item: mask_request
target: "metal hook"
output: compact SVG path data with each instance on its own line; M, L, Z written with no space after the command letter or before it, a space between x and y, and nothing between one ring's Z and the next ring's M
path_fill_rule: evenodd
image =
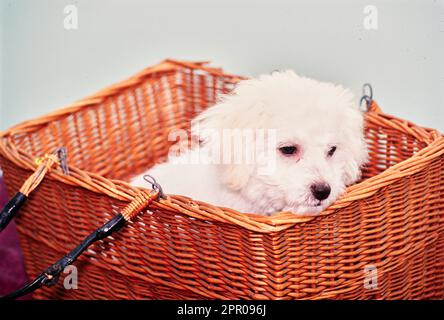
M155 178L150 175L146 174L143 177L145 181L146 181L151 184L153 190L158 191L159 193L159 198L165 199L166 197L161 186L155 179Z
M365 83L363 86L362 92L362 96L359 103L359 106L362 107L363 100L364 101L366 101L366 110L364 111L369 111L373 98L373 91L372 87L369 83ZM367 93L368 90L368 95Z
M67 151L66 147L61 147L57 149L56 149L55 153L56 153L58 157L60 162L60 166L62 170L65 175L69 175L69 169L67 163Z

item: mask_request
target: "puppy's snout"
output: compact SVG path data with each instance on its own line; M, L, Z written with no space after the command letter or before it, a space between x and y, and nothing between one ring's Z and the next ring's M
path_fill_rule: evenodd
M329 197L331 190L331 186L325 183L316 183L312 185L311 186L310 188L313 195L316 199L321 201L326 199Z

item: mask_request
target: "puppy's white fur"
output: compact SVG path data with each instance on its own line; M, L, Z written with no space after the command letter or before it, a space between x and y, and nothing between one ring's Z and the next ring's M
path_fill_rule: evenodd
M219 206L228 207L241 211L268 215L280 211L290 211L296 214L317 214L328 206L344 191L346 186L359 179L361 167L367 159L367 150L363 134L363 117L356 104L350 91L340 86L329 83L325 83L296 75L293 71L284 71L261 76L257 79L241 81L230 95L224 96L221 102L200 114L193 122L193 128L199 126L199 136L204 142L202 147L181 155L177 158L155 166L147 172L157 179L167 193L184 195ZM201 164L183 163L202 149L209 148L215 143L211 135L206 135L207 129L267 129L275 130L277 138L275 144L267 144L258 150L258 159L271 155L275 155L275 168L271 174L259 174L258 163L244 164ZM320 201L313 196L312 186L317 183L328 184L332 190L325 200ZM283 146L296 146L297 154L285 156L279 148ZM142 174L132 181L133 185L147 186ZM329 157L328 152L337 147L335 153Z

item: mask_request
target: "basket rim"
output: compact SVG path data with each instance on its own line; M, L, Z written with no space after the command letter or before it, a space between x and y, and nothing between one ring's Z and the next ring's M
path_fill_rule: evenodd
M151 204L152 208L179 212L194 218L232 224L253 231L265 233L275 232L287 229L297 224L311 221L316 218L329 215L339 209L346 207L355 201L370 197L383 188L404 177L412 175L420 171L436 158L444 154L444 138L437 130L418 126L411 122L383 113L374 100L365 116L367 121L383 125L405 133L426 144L426 146L411 157L395 165L372 177L346 188L346 192L332 204L317 216L297 215L287 212L280 212L271 216L264 216L252 213L242 213L233 209L214 206L208 203L180 195L172 195ZM25 121L0 133L0 155L21 168L34 171L36 167L34 157L18 149L14 142L14 137L19 134L24 134L36 131L46 126L51 122L68 116L82 109L99 105L106 99L121 92L125 89L138 84L154 74L162 73L167 74L184 68L203 71L215 76L223 76L234 83L246 77L225 73L222 69L208 66L209 61L186 61L167 59L155 65L147 68L127 79L107 87L94 94L58 110L46 114L31 120ZM108 196L117 200L132 201L139 192L146 188L134 187L128 182L116 179L109 179L89 171L82 170L74 166L70 166L70 176L65 176L60 169L55 169L48 173L48 177L57 181Z

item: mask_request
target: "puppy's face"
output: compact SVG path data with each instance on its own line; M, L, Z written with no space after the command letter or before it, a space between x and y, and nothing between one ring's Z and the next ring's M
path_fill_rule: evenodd
M264 143L255 142L255 162L248 164L225 164L221 166L221 178L227 186L241 193L251 204L256 213L269 214L279 211L290 211L297 214L317 214L337 199L346 186L356 181L360 176L360 168L368 156L363 135L363 118L349 90L329 83L323 83L298 76L290 71L285 71L263 76L258 79L241 82L232 94L221 103L203 113L196 119L202 127L220 130L229 129L265 130L274 134L266 135Z
M301 123L291 123L288 118L283 117L278 121L282 124L277 130L274 148L272 142L264 149L266 157L275 156L274 170L270 170L268 174L260 174L258 168L253 169L250 179L250 185L256 183L262 185L265 193L274 194L269 203L273 204L271 209L266 211L289 211L300 214L316 214L320 212L336 200L339 195L343 193L345 187L358 179L360 175L360 167L365 159L365 147L362 142L362 136L359 126L349 132L343 130L344 121L359 121L359 119L351 120L349 116L343 115L343 119L332 116L318 116L314 115L297 116L296 119L303 119ZM274 193L273 190L279 190L279 193Z

